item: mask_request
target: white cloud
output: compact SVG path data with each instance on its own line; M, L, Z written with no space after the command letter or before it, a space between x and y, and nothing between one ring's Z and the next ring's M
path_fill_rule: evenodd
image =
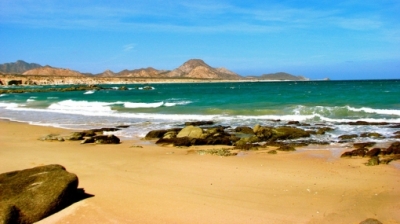
M123 47L123 51L131 51L133 49L135 49L133 48L137 45L133 43L130 44L124 45Z

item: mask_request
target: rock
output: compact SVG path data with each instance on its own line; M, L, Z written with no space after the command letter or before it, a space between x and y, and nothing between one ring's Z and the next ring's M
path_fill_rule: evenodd
M377 143L375 142L364 142L362 143L355 143L354 142L353 147L358 148L372 147L373 146Z
M82 142L81 140L81 144L84 144L95 143L95 141L93 137L87 137L89 138L85 138Z
M358 148L360 149L351 150L353 151L346 152L341 155L341 158L348 157L356 156L363 157L365 156L367 151L369 150L365 148Z
M246 134L254 134L254 132L252 128L244 126L240 126L242 127L237 127L236 126L235 131L238 132Z
M129 125L119 125L115 127L118 129L121 128L128 128L131 126Z
M113 135L101 135L99 136L95 136L93 137L94 143L99 144L120 144L120 139L117 137Z
M266 153L270 154L277 154L277 151L275 150L271 150Z
M158 139L163 137L168 131L169 130L153 130L149 132L148 132L146 136L145 135L145 139L149 140L152 139Z
M370 158L367 163L364 164L367 166L374 166L379 165L379 158L378 156L374 156Z
M0 174L0 223L34 223L68 206L76 201L78 193L78 177L74 174L68 172L60 165L47 165L24 170L16 171Z
M254 132L257 137L261 140L266 140L270 139L273 135L272 128L268 127L260 127L262 126L258 127L256 132Z
M363 133L359 136L361 137L376 138L384 138L383 135L382 135L378 133L372 132L373 133L367 132L365 133Z
M362 121L359 121L355 122L349 122L345 124L354 125L387 125L390 123L384 122L370 122Z
M164 134L162 138L165 139L167 139L176 138L177 134L177 132L175 131L168 131L168 132Z
M300 122L298 121L290 121L286 124L291 125L300 125Z
M261 127L261 125L260 124L256 124L253 128L253 132L255 133L259 132L258 131Z
M83 132L74 132L70 134L70 136L65 137L66 140L75 141L83 140L85 135L85 133Z
M188 126L184 128L178 133L177 138L187 137L192 138L201 138L203 133L203 131L200 127L194 126Z
M212 125L215 123L212 121L196 121L192 122L185 122L185 126L197 126L208 125Z
M400 154L400 142L394 142L386 149L386 153L387 155L394 154Z
M162 139L159 139L156 143L156 144L165 145L182 146L191 146L191 142L189 138L187 137L183 137L181 138Z
M129 89L125 86L121 86L117 89L123 91L125 91Z
M380 154L381 150L380 148L374 148L370 150L366 153L366 155L364 156L371 157L378 156Z
M381 224L383 223L378 220L373 218L369 218L359 223L360 224Z
M310 133L302 129L294 127L278 127L278 128L271 129L273 134L271 140L280 140L295 139L305 137L310 137Z
M327 132L334 130L333 128L327 127L321 127L323 128L318 128L318 131L317 129L316 134L321 135L325 134Z
M278 148L277 149L277 150L282 151L296 151L296 150L293 146L289 145L282 145Z
M43 137L39 138L39 140L44 141L65 141L64 138L58 135L54 134L51 134L47 135Z
M358 137L358 135L354 134L351 134L347 135L342 135L338 137L339 139L344 140L348 140L353 139Z

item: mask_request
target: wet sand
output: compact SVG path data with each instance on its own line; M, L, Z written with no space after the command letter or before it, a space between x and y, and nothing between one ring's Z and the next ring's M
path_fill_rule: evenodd
M35 126L0 119L0 173L51 164L61 164L70 172L75 173L79 179L79 188L84 188L85 192L94 196L78 202L38 223L46 223L279 223L358 223L368 218L375 218L384 223L400 223L400 177L399 162L370 167L363 164L368 159L340 159L338 153L332 153L327 150L300 150L296 152L279 152L275 156L262 151L241 152L238 156L224 157L196 154L194 150L206 148L220 148L225 146L194 147L188 148L161 147L145 141L125 140L120 145L82 145L78 142L45 142L36 140L40 137L52 133L68 133L72 131L48 127Z

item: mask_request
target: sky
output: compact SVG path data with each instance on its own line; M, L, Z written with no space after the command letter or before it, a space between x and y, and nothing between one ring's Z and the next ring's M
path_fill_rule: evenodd
M99 0L0 0L0 63L14 62L18 60L61 68L67 68L81 72L100 73L108 69L115 72L149 67L168 70L175 69L190 59L201 59L213 67L224 67L243 76L256 75L279 72L287 72L294 75L300 75L313 79L329 78L334 80L347 79L400 79L400 0L345 0L341 1L319 0L298 1L290 0L221 0L217 1L205 0L121 0L117 1Z

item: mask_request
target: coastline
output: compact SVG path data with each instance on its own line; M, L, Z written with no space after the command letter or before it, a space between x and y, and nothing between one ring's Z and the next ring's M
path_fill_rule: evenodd
M241 153L237 156L223 157L208 155L199 155L192 150L208 148L218 148L218 146L179 148L158 146L149 142L137 140L124 140L120 145L82 145L77 142L47 142L36 140L40 137L52 133L56 134L72 132L69 130L45 126L37 126L6 120L0 120L0 165L0 173L29 168L41 165L56 164L63 165L68 171L76 174L79 179L79 188L84 188L85 192L95 196L78 202L38 223L87 223L91 222L108 223L207 223L256 223L358 223L368 218L375 218L384 223L400 223L399 204L398 200L399 194L400 172L395 164L370 167L364 165L364 159L339 159L327 150L300 150L296 152L280 152L276 155L270 155L263 151L252 151Z

